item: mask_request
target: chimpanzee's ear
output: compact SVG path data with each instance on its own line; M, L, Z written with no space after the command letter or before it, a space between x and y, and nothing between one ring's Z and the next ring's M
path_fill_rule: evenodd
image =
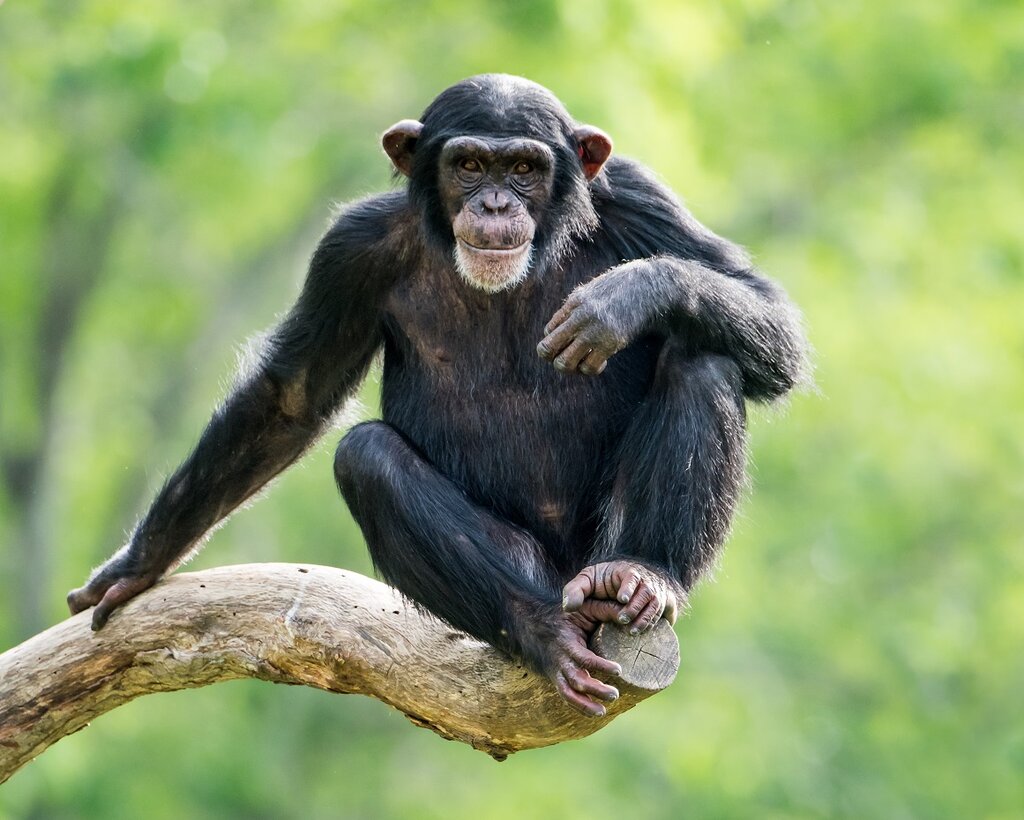
M575 135L578 146L578 152L582 164L585 177L589 180L593 179L600 171L612 152L613 146L611 138L601 130L593 126L583 125L576 128Z
M423 129L423 124L415 120L406 119L400 121L387 130L382 137L382 146L397 170L406 176L410 176L416 143Z

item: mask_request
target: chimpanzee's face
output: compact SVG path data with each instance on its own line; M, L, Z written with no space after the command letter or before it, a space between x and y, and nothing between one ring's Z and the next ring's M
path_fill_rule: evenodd
M448 140L441 151L438 172L439 195L450 219L455 242L454 255L458 271L469 284L489 292L498 292L515 286L526 277L530 265L536 228L551 198L556 157L548 146L536 140L525 138L487 138L464 136Z
M411 203L423 211L425 238L436 246L450 242L457 270L468 283L489 293L513 288L527 276L532 264L547 265L567 247L569 238L596 228L598 221L587 185L600 171L613 150L610 138L596 127L574 123L559 101L548 90L520 78L492 75L469 79L441 93L424 112L424 122L406 118L382 134L382 145L398 172L410 178Z

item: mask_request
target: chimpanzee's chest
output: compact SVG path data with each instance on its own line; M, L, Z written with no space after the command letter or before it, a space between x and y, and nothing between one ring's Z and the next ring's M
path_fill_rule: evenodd
M513 290L492 295L469 287L452 270L449 278L427 275L416 276L395 289L388 303L382 400L383 418L403 433L434 465L476 499L526 523L532 509L569 503L570 496L588 492L601 482L621 435L649 388L657 351L650 343L635 344L614 357L604 373L596 377L560 373L536 354L544 327L576 283L571 276L553 274L542 281L529 281Z
M408 278L393 289L386 305L389 355L406 366L422 372L428 381L435 381L449 389L473 389L485 382L504 385L517 379L532 382L543 373L534 349L543 335L543 327L571 289L555 279L543 282L529 281L509 292L488 293L463 282L455 271L427 269Z

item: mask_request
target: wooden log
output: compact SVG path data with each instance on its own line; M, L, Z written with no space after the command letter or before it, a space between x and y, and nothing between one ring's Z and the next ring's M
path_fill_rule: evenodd
M619 627L603 627L593 640L595 650L623 665L623 678L613 680L621 695L602 718L584 717L566 705L547 681L486 644L460 632L413 605L388 586L350 571L314 565L248 564L174 575L119 609L101 632L90 631L90 611L78 614L0 655L0 783L59 739L86 726L94 718L141 695L189 688L246 677L374 697L402 711L412 722L450 739L462 741L500 760L514 752L587 736L673 680L679 663L678 641L666 621L643 636L631 636Z

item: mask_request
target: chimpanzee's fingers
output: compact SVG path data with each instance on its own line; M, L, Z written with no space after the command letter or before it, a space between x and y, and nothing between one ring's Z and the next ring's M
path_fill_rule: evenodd
M618 592L616 596L617 600L623 604L629 603L642 579L639 573L633 569L629 569L618 575L617 582Z
M580 615L596 623L607 623L616 622L621 606L616 602L592 597L588 597L578 609Z
M106 592L94 610L92 620L92 631L97 631L105 625L111 613L115 609L152 585L155 581L146 577L134 577L132 578L123 578L114 583Z
M606 701L615 701L619 696L619 692L615 687L608 685L593 677L586 671L568 665L562 669L562 673L571 687L577 692Z
M663 616L669 622L670 626L675 624L678 616L679 605L675 596L670 590L667 594L666 604Z
M636 618L652 598L656 597L651 589L646 582L641 581L636 591L629 602L625 605L620 613L618 620L621 624L629 624Z
M559 693L568 704L586 716L595 717L603 717L606 713L605 707L592 699L581 694L574 690L560 670L554 677L555 686Z
M573 645L568 648L569 657L580 667L590 672L598 672L617 676L621 675L621 666L616 662L603 658L590 650L582 643L577 645Z
M618 575L615 571L615 564L611 562L602 562L593 566L594 574L594 583L591 597L597 599L614 600L618 584Z
M578 334L580 323L570 318L559 325L552 331L546 335L538 345L537 350L539 356L547 360L551 360L568 346Z
M555 313L544 328L544 333L549 334L559 325L567 319L580 302L579 298L574 294L570 294L564 303Z
M569 612L578 610L588 596L592 595L595 587L594 567L586 567L563 587L562 610Z
M77 614L98 603L102 598L105 590L99 590L88 584L73 590L68 593L66 599L70 611L72 615Z
M563 372L572 372L576 370L581 360L587 356L592 350L591 345L587 342L576 338L559 356L554 359L553 364L555 368Z
M592 350L579 365L579 371L585 375L596 376L603 372L607 365L607 358L596 350Z
M634 635L647 630L654 626L661 617L664 607L663 601L658 596L654 596L634 619L629 633Z

